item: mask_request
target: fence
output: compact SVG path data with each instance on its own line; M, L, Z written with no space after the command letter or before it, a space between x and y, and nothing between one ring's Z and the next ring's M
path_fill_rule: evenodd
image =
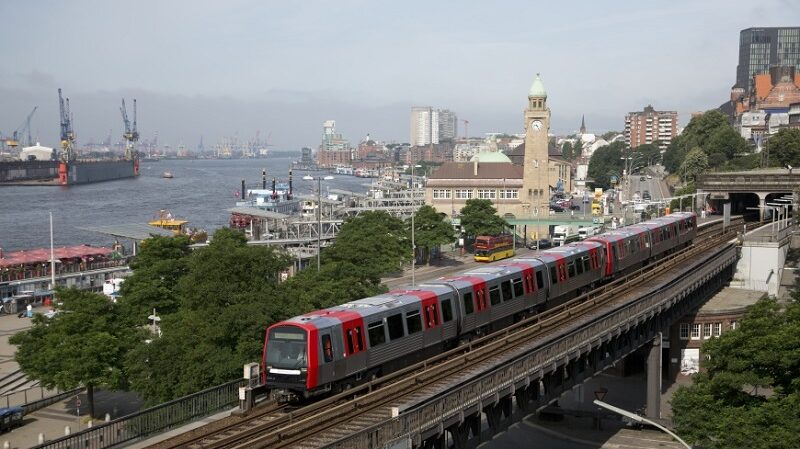
M246 385L247 381L241 378L228 383L208 389L99 425L84 430L74 434L56 439L34 447L33 449L99 449L138 439L168 430L238 403L238 388Z
M51 272L49 263L40 265L28 265L23 268L10 268L0 269L0 282L7 282L39 278L45 278L49 277ZM56 276L110 268L126 266L129 261L128 257L123 259L98 262L81 263L59 264L56 269Z
M3 395L0 399L0 407L24 406L27 414L28 413L58 401L51 402L39 407L38 403L52 399L51 398L59 396L65 393L58 389L52 390L39 386L34 386L26 389ZM76 394L83 389L71 390L66 393Z

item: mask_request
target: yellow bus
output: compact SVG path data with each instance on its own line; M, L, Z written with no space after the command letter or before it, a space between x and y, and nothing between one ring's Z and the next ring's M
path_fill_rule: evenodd
M513 236L504 234L496 236L477 236L475 243L475 249L474 260L481 262L490 262L515 256L515 250L513 244Z

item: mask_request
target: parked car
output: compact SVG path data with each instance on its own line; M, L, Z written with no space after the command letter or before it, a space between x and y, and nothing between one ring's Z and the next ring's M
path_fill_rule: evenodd
M651 174L650 176L648 173L647 178L648 179L652 179L653 178Z
M651 196L649 191L648 190L644 190L642 194L642 199L646 201L647 201L651 200Z
M641 176L640 179L640 181L644 181L646 180L645 176Z
M555 212L563 212L564 210L564 208L558 204L554 203L550 203L549 207L550 209L551 210Z
M548 239L542 238L544 239L534 240L528 243L528 248L534 250L544 249L551 248L552 246L552 242Z

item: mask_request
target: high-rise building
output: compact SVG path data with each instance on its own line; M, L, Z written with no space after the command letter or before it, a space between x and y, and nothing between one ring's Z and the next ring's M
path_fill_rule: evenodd
M754 87L754 75L768 73L771 67L780 66L792 66L800 70L800 27L764 27L744 29L740 33L739 58L735 88L743 89L745 94L749 93Z
M438 110L439 139L442 141L454 141L457 137L457 117L455 112L445 109Z
M455 112L445 109L435 109L429 106L424 107L412 107L410 118L410 142L411 146L423 146L431 144L437 144L441 141L454 140L457 136L457 117Z
M323 132L322 141L317 156L317 164L322 166L349 165L352 159L350 144L341 134L336 132L336 124L335 120L328 120L323 123Z
M630 112L625 117L625 122L624 133L625 143L631 148L635 148L643 144L649 144L658 141L660 149L664 150L671 142L673 138L677 135L678 123L678 115L676 111L656 111L650 104L641 112Z

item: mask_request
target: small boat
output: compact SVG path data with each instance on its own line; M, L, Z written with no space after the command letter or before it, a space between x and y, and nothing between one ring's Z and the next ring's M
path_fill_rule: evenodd
M178 235L184 233L184 227L189 221L174 218L168 210L160 210L156 218L148 222L149 225L169 230Z
M168 171L166 171L162 173L162 178L171 179L174 177L172 173Z

